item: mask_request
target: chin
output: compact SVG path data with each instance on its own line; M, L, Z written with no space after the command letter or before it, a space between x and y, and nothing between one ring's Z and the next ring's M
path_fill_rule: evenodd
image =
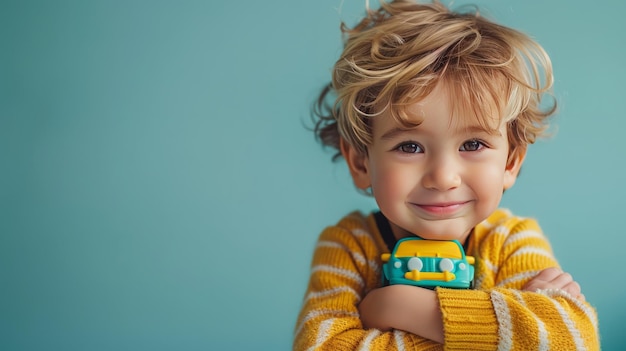
M421 230L415 231L413 235L419 236L420 238L430 240L458 240L462 242L465 240L471 231L471 229L467 230L468 229L449 228L442 230L441 228L437 228L437 230L427 230L427 228L421 228Z
M420 238L430 240L457 240L462 241L463 238L460 236L440 235L418 235Z
M406 221L404 226L395 225L396 229L394 231L400 230L400 237L410 237L417 236L423 239L430 240L458 240L463 243L471 231L473 227L468 228L469 223L455 223L451 221L425 221L420 223L416 223L411 221ZM392 229L394 226L392 223Z

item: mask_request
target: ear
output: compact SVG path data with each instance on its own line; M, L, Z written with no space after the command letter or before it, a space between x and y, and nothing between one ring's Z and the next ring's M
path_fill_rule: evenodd
M367 161L367 156L357 150L342 138L340 140L340 150L342 155L346 161L355 186L360 189L365 190L371 186L370 178Z
M520 171L526 155L526 147L519 147L512 151L507 162L504 174L504 180L503 184L504 186L504 190L511 188L514 185Z

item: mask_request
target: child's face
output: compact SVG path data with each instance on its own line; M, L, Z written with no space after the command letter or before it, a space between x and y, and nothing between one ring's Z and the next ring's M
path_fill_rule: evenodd
M409 130L403 129L391 118L384 114L373 118L373 142L368 149L368 156L359 155L352 149L344 152L356 185L364 189L370 186L380 209L392 224L393 231L397 238L414 235L427 239L456 239L464 242L474 226L484 220L498 207L504 189L513 185L524 156L507 163L509 149L505 124L500 126L496 134L487 132L475 121L452 121L452 111L449 102L447 90L440 84L427 98L411 106L408 111L410 117L423 121L417 128Z

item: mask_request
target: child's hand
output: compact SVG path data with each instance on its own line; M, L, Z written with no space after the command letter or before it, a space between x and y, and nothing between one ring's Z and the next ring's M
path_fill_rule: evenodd
M375 328L385 332L394 329L406 331L440 343L444 343L443 325L439 303L435 291L414 286L406 285L391 285L370 291L363 299L358 307L361 321L364 329Z
M391 329L391 325L387 320L389 315L393 314L390 302L393 302L393 291L396 286L388 286L376 289L369 292L362 300L358 307L361 321L365 329L374 328L378 329L382 331L387 331Z
M584 301L585 297L581 292L581 287L572 277L569 273L566 273L557 268L552 267L544 270L535 277L525 284L522 290L531 291L535 291L538 289L560 289L579 299Z

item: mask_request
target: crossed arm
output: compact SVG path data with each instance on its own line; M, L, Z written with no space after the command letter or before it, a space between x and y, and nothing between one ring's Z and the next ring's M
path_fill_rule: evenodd
M536 343L566 343L571 348L598 349L596 316L592 308L585 303L579 286L570 275L555 268L556 262L552 260L534 260L527 272L537 272L522 280L511 281L517 262L507 262L498 268L500 272L510 272L487 286L494 286L485 290L465 290L439 289L434 291L413 286L396 285L380 288L379 252L363 241L372 239L362 235L358 238L336 228L322 234L315 252L309 286L295 331L294 350L377 349L394 350L398 349L437 350L448 348L471 349L478 342L485 342L481 347L496 349L507 327L494 304L499 301L506 301L510 309L508 317L513 324L507 326L516 332L512 337L524 342L513 344L512 350L538 347ZM537 321L535 326L528 329L520 324L521 314ZM468 339L467 328L481 339ZM521 345L528 340L529 345ZM571 324L575 329L568 329Z
M444 343L444 334L442 317L438 299L434 291L413 286L399 285L393 285L372 290L365 297L358 306L359 315L364 328L374 328L384 331L395 329L406 331L440 343ZM553 290L560 289L575 297L584 301L580 286L569 273L564 272L557 268L551 267L544 270L524 285L522 291Z

